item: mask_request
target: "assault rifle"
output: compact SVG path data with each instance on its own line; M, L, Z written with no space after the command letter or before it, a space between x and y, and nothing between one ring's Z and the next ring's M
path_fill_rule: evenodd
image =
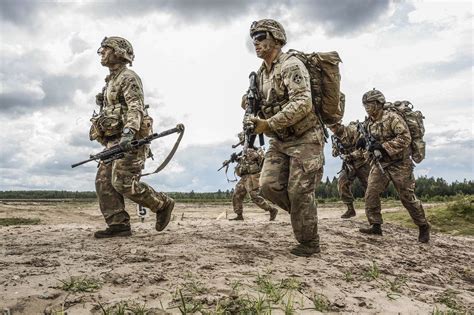
M357 129L358 131L363 137L365 141L366 148L367 152L370 146L371 147L376 141L376 140L367 128L365 124L361 122L360 121L357 125ZM375 163L381 172L381 173L385 175L385 172L380 162L380 160L382 157L382 153L378 150L374 150L373 153L373 159Z
M339 138L334 135L331 135L331 140L334 147L335 147L339 157L342 159L343 163L341 171L339 173L343 170L342 169L346 168L347 172L350 173L354 171L354 167L349 160L348 153L345 147Z
M249 88L247 92L247 103L248 103L244 117L244 131L245 135L244 146L244 151L249 147L253 146L257 135L253 134L254 128L253 124L248 123L248 119L252 117L256 117L260 111L260 103L258 98L257 81L257 76L256 72L251 72L249 76ZM259 140L260 146L264 146L264 135L259 133Z
M115 160L123 158L125 155L126 150L122 149L119 145L115 145L108 149L104 149L103 151L96 154L91 154L89 159L70 165L74 168L80 165L93 161L101 161L107 164ZM131 141L132 150L139 147L150 143L154 140L174 133L181 133L184 131L184 127L182 124L178 124L176 127L159 133L154 133L151 135L142 139Z
M228 167L230 163L235 163L240 156L241 156L243 151L242 151L238 153L232 153L230 157L230 159L226 160L222 163L222 166L216 171L219 171L225 167L229 168Z

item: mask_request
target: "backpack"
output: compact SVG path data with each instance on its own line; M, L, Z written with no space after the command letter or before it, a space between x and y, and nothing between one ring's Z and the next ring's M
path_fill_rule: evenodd
M302 61L308 70L310 77L312 101L316 114L322 123L330 125L341 121L344 114L345 106L345 96L340 90L340 82L341 78L338 65L341 60L337 51L327 52L306 53L291 49L287 52Z
M408 126L412 140L411 139L412 158L415 163L420 163L425 157L425 149L426 145L423 139L425 132L425 130L423 121L424 117L420 110L414 111L413 106L409 101L397 101L393 103L385 103L384 109L396 112L402 117Z

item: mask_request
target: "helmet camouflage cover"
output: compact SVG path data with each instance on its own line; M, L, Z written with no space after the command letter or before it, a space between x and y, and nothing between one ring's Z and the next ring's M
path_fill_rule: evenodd
M386 101L384 96L383 93L378 90L374 89L367 92L363 95L362 100L363 103L367 103L369 102L376 101L379 103L384 104Z
M254 33L263 31L264 32L269 31L267 32L271 33L274 38L282 43L282 45L285 45L287 41L286 34L286 33L282 25L278 22L272 19L261 19L263 20L255 21L253 22L250 28L250 36L252 37Z
M101 47L109 47L113 49L116 56L120 57L128 61L128 62L131 66L135 56L134 55L133 48L130 42L124 38L115 36L111 36L113 37L105 37L101 43Z

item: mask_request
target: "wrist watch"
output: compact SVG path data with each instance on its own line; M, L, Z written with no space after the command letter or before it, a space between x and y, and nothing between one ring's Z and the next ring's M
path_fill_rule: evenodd
M127 127L123 129L122 133L125 134L134 134L133 130Z

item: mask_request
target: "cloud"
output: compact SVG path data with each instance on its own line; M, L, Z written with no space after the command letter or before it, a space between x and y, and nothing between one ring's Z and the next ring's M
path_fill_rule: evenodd
M46 109L50 107L58 107L71 105L76 91L80 90L88 92L96 82L95 77L74 73L67 73L67 66L64 70L65 74L59 73L51 73L47 68L52 62L45 53L38 49L37 51L33 51L17 54L10 54L4 51L2 53L2 64L0 70L0 76L2 79L2 88L0 91L0 112L11 117Z
M64 11L73 9L77 14L93 15L102 19L113 18L124 18L142 16L155 13L167 14L175 18L175 21L182 23L207 23L219 25L227 24L230 20L250 14L260 16L264 18L272 18L292 22L296 20L301 24L321 26L330 35L343 35L360 31L367 26L375 23L387 12L390 6L390 0L341 0L337 1L325 0L305 0L301 1L289 0L263 0L259 1L245 0L236 1L204 0L197 1L193 0L144 0L138 1L118 0L87 2L83 4L71 3L59 3L39 2L23 0L18 1L6 0L1 2L2 19L18 26L25 26L40 18L46 7L49 13L45 18L50 14L52 9ZM72 45L81 45L81 43L75 43Z
M387 12L390 7L390 1L386 0L362 0L358 1L346 0L341 1L323 0L314 1L310 0L292 1L287 5L290 11L294 6L294 10L303 22L315 25L322 25L328 35L343 35L355 33L361 31L367 26L374 24Z
M437 78L446 79L463 71L470 71L472 68L474 59L471 51L462 52L449 56L451 57L447 60L436 62L432 62L421 64L414 69L415 72L418 77L422 77Z

